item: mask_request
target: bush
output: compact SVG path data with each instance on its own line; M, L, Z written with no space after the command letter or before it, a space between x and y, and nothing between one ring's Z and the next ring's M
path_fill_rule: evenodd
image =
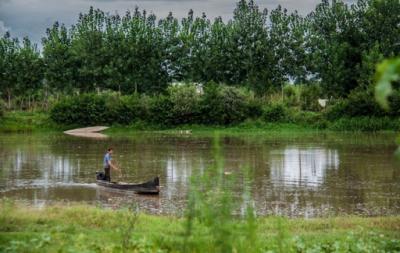
M348 107L348 101L346 100L337 100L334 104L327 107L327 109L324 114L326 118L327 119L331 121L338 119L344 116Z
M302 86L300 94L300 105L302 110L316 111L320 111L321 107L318 102L318 99L321 98L322 92L322 88L318 85L314 84L312 85L306 85Z
M391 130L400 130L400 121L392 119L388 117L354 117L352 118L343 118L339 119L329 125L329 129L339 131L370 131Z
M145 120L149 118L150 110L150 106L149 99L145 96L140 96L135 94L131 96L123 96L117 99L117 98L107 101L107 118L109 121L109 123L116 123L126 125L131 124L138 120Z
M263 115L262 114L263 119L267 122L286 122L290 121L290 114L289 109L282 104L271 104L264 108Z
M331 106L327 108L326 116L329 120L333 120L338 119L344 117L381 117L390 115L390 113L383 110L376 102L372 91L356 91L351 93L347 99L341 100Z
M283 89L284 99L285 104L289 105L290 106L297 106L299 102L298 89L298 87L293 86L295 85L287 84L289 85L285 85Z
M344 114L352 117L359 116L384 116L385 112L384 111L378 104L375 99L374 95L372 91L357 91L351 93L348 98L348 105Z
M400 91L396 90L391 94L388 99L390 108L388 113L389 113L390 116L400 116Z
M212 84L205 88L204 96L200 94L194 85L190 85L172 86L167 89L167 94L150 97L136 95L119 97L117 94L87 94L65 98L54 105L50 112L52 121L60 124L80 126L98 124L112 124L116 123L126 125L131 124L137 121L147 122L161 126L172 126L186 124L197 124L197 123L226 125L243 122L246 118L259 117L261 114L261 105L250 92L238 88Z
M168 95L171 103L170 120L173 125L198 123L200 115L200 95L197 90L195 85L189 85L172 86L168 88Z
M299 112L292 113L292 121L297 124L307 126L314 127L312 128L324 129L328 127L329 123L321 113L305 111L297 111Z
M78 96L70 97L65 98L56 104L52 109L50 113L51 119L57 123L61 124L72 125L79 125L79 126L95 124L109 123L107 116L109 116L106 106L107 97L103 95L89 94L86 94Z
M5 105L3 101L1 99L0 101L0 117L1 119L4 115L5 109Z
M328 107L324 114L308 111L299 111L282 103L272 103L262 107L263 100L254 98L253 94L247 90L240 88L214 84L210 83L204 87L204 94L199 93L194 85L170 86L165 94L150 97L142 95L120 96L116 93L86 94L64 98L53 106L50 112L51 119L58 124L80 126L85 126L99 124L112 124L131 125L139 122L145 124L149 123L162 127L166 127L189 124L229 125L241 123L247 120L261 119L266 122L279 122L292 123L320 128L327 128L328 122L346 118L334 125L331 129L344 130L356 130L373 131L381 129L398 129L395 123L389 124L388 119L398 122L392 118L400 114L400 94L396 93L390 99L391 110L387 112L379 108L368 92L354 92L347 99L339 100L333 105ZM366 126L362 127L360 122L348 120L353 117L362 119ZM0 102L0 116L2 107Z
M212 83L205 86L204 91L200 105L201 105L201 112L202 118L201 122L205 124L211 124L228 125L242 122L249 117L254 116L257 114L261 113L261 107L254 99L251 93L246 90L234 87L219 85Z
M164 95L160 95L152 97L151 96L150 103L150 111L149 118L146 120L154 124L159 124L157 125L167 126L172 124L171 113L173 105L171 101L168 96Z

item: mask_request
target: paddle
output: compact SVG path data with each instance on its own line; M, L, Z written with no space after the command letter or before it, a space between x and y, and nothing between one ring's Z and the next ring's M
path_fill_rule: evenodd
M117 170L119 173L119 178L123 177L121 168L118 162L114 161L113 160L114 166Z

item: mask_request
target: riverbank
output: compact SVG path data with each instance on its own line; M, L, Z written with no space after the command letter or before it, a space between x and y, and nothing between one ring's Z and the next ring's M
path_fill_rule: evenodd
M4 113L4 115L0 120L0 132L38 132L45 131L43 132L54 131L59 131L64 129L63 127L56 124L52 122L49 118L49 114L45 112L34 112L16 111L14 112L8 112Z
M193 125L189 124L176 126L167 126L153 125L143 122L138 122L128 125L114 124L105 132L111 134L117 134L130 132L145 131L169 133L169 132L190 133L207 133L215 131L219 131L230 134L250 133L277 132L281 133L298 132L318 132L323 131L348 132L365 132L388 131L398 131L400 128L400 119L378 118L371 118L363 117L361 118L344 118L333 122L321 124L307 124L303 122L266 122L262 120L250 120L237 124L224 126L202 125ZM31 112L18 111L14 112L6 112L3 118L0 119L0 132L52 132L50 131L60 132L80 127L85 127L78 124L74 125L62 125L54 123L47 112Z
M0 252L118 252L122 251L135 252L179 252L183 251L194 252L216 252L215 244L212 231L196 223L192 224L192 236L186 234L187 224L183 218L159 216L154 216L138 213L128 209L114 210L97 208L93 206L63 203L40 208L35 208L5 200L0 204ZM229 231L231 238L226 241L232 243L233 252L244 252L246 245L250 247L247 252L378 252L396 252L400 250L400 216L395 217L376 217L372 218L350 217L340 217L321 219L287 219L275 217L257 218L254 224L253 238L247 238L248 224L238 218L234 225L234 231Z

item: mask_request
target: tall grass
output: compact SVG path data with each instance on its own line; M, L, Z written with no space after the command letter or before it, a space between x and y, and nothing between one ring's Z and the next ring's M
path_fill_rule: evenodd
M233 195L232 188L239 183L238 176L226 173L224 170L224 161L218 133L216 133L214 139L213 151L214 157L214 164L203 171L199 171L191 180L191 187L186 215L183 251L188 252L259 252L257 232L257 225L253 202L249 190L250 177L247 169L243 173L245 187L243 196L239 197ZM208 239L202 240L198 239L203 237ZM194 227L201 227L201 230Z
M192 218L183 218L145 215L141 213L135 218L134 210L126 208L119 210L100 209L92 206L75 204L66 206L65 203L39 209L7 200L0 203L0 252L31 252L35 253L56 252L188 252L265 252L273 253L290 252L372 252L400 252L400 217L379 217L373 218L351 217L341 217L325 219L287 219L280 217L255 217L252 211L246 212L249 216L237 215L228 215L228 219L220 220L220 216L203 219L192 212ZM212 203L208 209L221 205L217 203ZM126 216L133 218L130 223ZM188 230L188 220L192 222ZM210 215L210 211L206 214L201 217Z

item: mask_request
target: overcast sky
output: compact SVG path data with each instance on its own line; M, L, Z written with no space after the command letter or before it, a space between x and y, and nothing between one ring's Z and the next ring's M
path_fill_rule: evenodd
M75 23L80 12L86 12L90 6L112 13L118 12L123 14L128 9L132 10L136 5L159 17L165 17L171 10L176 17L181 17L186 16L188 10L192 8L196 15L201 15L204 11L210 19L221 15L225 21L231 17L236 4L237 0L0 0L0 35L9 30L13 36L20 37L28 36L38 44L44 35L46 29L56 21L69 25ZM306 14L312 10L320 0L259 0L255 2L262 8L266 8L270 10L276 8L279 4L291 11L297 10L302 14ZM346 2L353 2L350 0Z

